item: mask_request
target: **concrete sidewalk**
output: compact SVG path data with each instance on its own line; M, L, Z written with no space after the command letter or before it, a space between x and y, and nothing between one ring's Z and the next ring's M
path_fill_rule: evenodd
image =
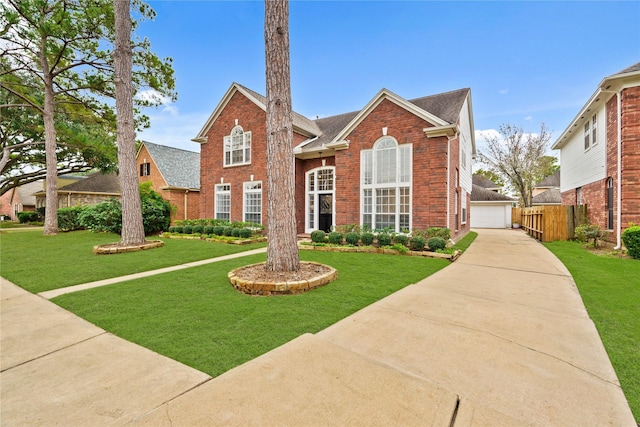
M102 331L47 301L2 281L1 425L5 425L247 425L427 425L460 426L473 425L636 426L634 420L593 323L589 319L571 276L560 262L541 245L517 230L479 230L479 238L459 260L441 271L370 306L315 335L307 334L212 380L197 371Z

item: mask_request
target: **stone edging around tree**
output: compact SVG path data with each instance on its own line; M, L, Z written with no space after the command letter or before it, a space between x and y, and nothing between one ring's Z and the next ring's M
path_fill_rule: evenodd
M145 243L134 245L122 245L119 243L106 244L94 246L93 251L96 254L102 255L105 254L112 254L129 252L133 252L142 250L146 250L156 248L164 246L164 242L160 240L152 240L150 241L145 241Z

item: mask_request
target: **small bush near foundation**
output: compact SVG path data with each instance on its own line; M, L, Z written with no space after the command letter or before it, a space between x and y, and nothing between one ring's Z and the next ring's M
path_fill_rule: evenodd
M347 232L345 236L345 240L348 244L356 246L359 240L360 240L360 236L359 233L353 232Z
M342 244L343 236L343 234L339 232L330 232L328 236L329 243L338 245Z
M222 236L224 232L224 227L222 226L214 226L213 229L213 234L215 235Z
M420 236L415 236L410 239L409 244L410 249L414 251L421 251L425 248L426 244L426 240L424 237Z
M212 226L204 226L203 229L203 233L209 235L214 234L213 231L214 227Z
M189 225L185 226L184 227L184 233L187 234L192 234L193 232L193 226Z
M184 232L184 227L182 226L173 226L175 227L171 227L175 230L171 232L174 232L179 234L183 234Z
M18 219L20 223L27 223L34 222L38 221L39 216L38 212L32 211L25 211L23 212L19 212L17 213Z
M223 228L223 235L226 236L232 236L233 228L229 226L227 226Z
M397 251L401 254L407 253L408 249L405 245L399 243L395 243L391 248Z
M361 236L361 241L363 245L368 246L372 245L374 240L374 234L370 232L363 232Z
M594 248L599 248L599 241L606 239L610 233L599 226L591 224L582 225L575 228L575 238L579 241L583 243L587 243L592 242Z
M320 230L316 230L312 232L310 237L311 237L312 242L317 243L324 243L326 234L324 231Z
M399 244L405 246L409 245L408 244L408 240L409 240L407 236L403 234L398 234L394 236L393 239L394 244Z
M628 253L632 258L636 259L640 259L640 225L632 225L623 232L621 236L623 242L626 248Z
M82 206L71 207L58 209L57 213L58 219L58 226L61 231L72 231L84 228L80 223L79 218L79 214L83 211L84 207Z
M204 227L201 225L194 225L193 228L193 233L196 234L202 234L204 231Z
M379 233L377 236L378 245L381 247L384 246L390 246L391 244L391 237L389 234L385 233Z
M240 237L246 239L251 237L252 233L252 231L248 228L241 228L239 232Z
M437 237L433 237L428 240L428 246L431 251L435 251L444 249L446 246L446 242L443 238Z
M240 237L240 229L238 228L233 228L232 231L232 237Z

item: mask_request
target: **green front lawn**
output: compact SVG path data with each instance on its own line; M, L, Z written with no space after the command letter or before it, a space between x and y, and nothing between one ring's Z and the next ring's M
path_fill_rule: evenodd
M94 245L118 242L120 238L117 234L95 233L88 231L78 231L67 233L60 233L54 236L43 236L42 231L24 231L0 235L0 275L31 292L36 293L83 283L161 268L248 250L266 246L265 243L242 245L225 244L194 240L161 239L166 243L164 247L150 250L110 255L95 255L92 251ZM151 241L159 237L148 237Z
M417 257L356 253L308 252L304 251L300 253L301 260L311 260L332 266L338 270L338 279L330 284L307 293L291 296L261 297L249 296L238 292L228 283L227 272L240 266L265 260L264 254L241 258L65 295L55 298L54 302L110 332L214 376L252 359L305 333L315 333L362 308L410 284L415 283L450 264L446 260Z
M637 422L640 422L640 260L624 259L600 256L591 253L575 242L551 242L544 245L562 261L572 274L590 316L595 323Z

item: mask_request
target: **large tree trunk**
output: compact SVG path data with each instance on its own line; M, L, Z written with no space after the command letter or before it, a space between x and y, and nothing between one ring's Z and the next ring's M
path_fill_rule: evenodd
M265 0L265 27L267 120L266 127L267 133L268 243L266 269L270 271L288 272L299 270L300 266L297 244L295 213L295 162L293 152L292 110L291 101L288 23L289 8L287 0Z
M41 40L40 58L41 66L43 71L44 89L44 106L43 113L45 144L46 172L46 190L45 219L43 233L45 235L55 235L58 231L58 219L57 215L58 203L57 174L56 132L54 118L54 108L55 102L54 98L53 79L45 53L46 45L46 39Z
M131 39L132 26L130 12L130 0L114 0L114 11L116 30L116 40L114 56L116 100L118 158L122 208L122 228L120 244L127 245L145 243L145 238L135 156L135 134L133 114L132 54Z

